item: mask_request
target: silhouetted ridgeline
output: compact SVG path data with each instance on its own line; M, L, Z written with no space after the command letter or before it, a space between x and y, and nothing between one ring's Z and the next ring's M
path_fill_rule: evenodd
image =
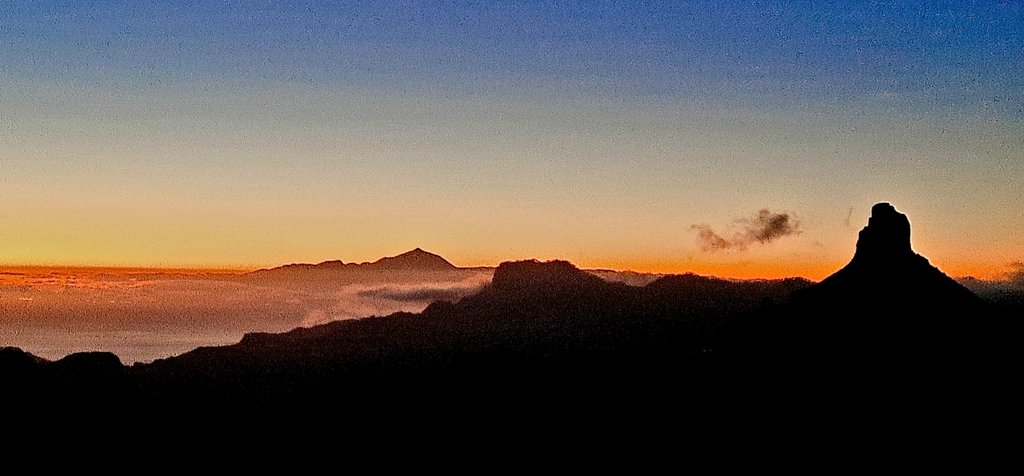
M306 289L335 290L340 286L351 285L396 285L429 282L478 282L489 277L494 268L478 267L462 268L454 265L438 255L417 248L395 256L382 258L376 261L363 263L348 263L338 260L326 261L315 264L301 263L260 270L239 276L237 279L245 283L284 288Z
M80 354L49 363L15 349L0 350L0 369L9 386L5 397L42 401L70 394L150 405L188 405L241 402L366 403L412 398L420 402L480 404L481 393L538 404L558 394L608 402L625 396L639 401L656 395L677 397L714 389L736 389L761 392L778 385L823 387L823 379L835 382L856 376L860 391L873 382L891 382L914 363L917 374L931 362L942 362L929 370L950 369L950 361L978 376L1006 365L998 351L1009 350L1005 338L1013 334L1000 315L910 249L910 222L888 204L878 204L861 236L852 263L817 285L800 279L765 281L734 281L692 275L666 276L639 287L605 280L563 261L501 263L489 285L456 303L436 302L421 313L335 322L280 334L249 334L236 345L197 349L180 356L125 368L111 354ZM434 255L420 254L416 260L436 266Z
M418 315L401 314L383 318L343 321L278 335L252 334L233 346L200 350L132 369L149 398L187 401L212 399L291 398L297 395L338 398L399 385L451 386L566 382L606 374L631 374L639 368L657 373L717 347L722 331L742 315L755 311L767 300L781 301L791 292L809 283L798 280L744 283L693 276L663 278L643 288L605 281L562 261L543 263L529 261L502 264L495 272L492 284L455 304L437 302Z
M98 403L113 405L137 403L140 394L133 377L114 354L103 352L76 353L54 362L44 360L16 348L6 347L0 349L0 377L5 385L0 396L1 402L41 403L60 403L87 405Z
M767 302L782 302L793 291L810 285L803 280L739 282L691 275L664 277L644 287L608 282L562 261L544 263L528 261L503 264L496 269L492 283L475 295L454 304L438 301L419 315L398 314L387 317L344 321L278 334L248 334L238 345L198 349L184 355L126 369L129 380L144 401L193 403L203 401L253 401L304 398L350 398L397 385L429 384L431 388L445 382L449 385L570 381L605 374L631 375L641 368L650 372L668 371L719 347L721 335L741 317L757 310ZM56 363L35 363L42 377Z

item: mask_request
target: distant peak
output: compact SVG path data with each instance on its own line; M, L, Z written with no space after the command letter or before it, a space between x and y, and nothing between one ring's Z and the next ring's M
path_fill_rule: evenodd
M428 256L432 256L441 257L433 253L428 252L418 247L414 249L400 254L395 257L410 257L421 256L425 257Z
M454 265L439 255L425 251L418 247L414 249L392 257L386 257L372 263L371 266L383 269L404 269L426 271L433 270L442 271L456 269Z
M883 202L874 205L867 226L860 231L855 259L862 259L873 260L913 255L911 244L911 226L908 218L905 214L898 212L892 204Z
M395 257L423 256L429 256L436 257L440 258L440 256L433 253L428 252L418 247L414 249L400 254Z

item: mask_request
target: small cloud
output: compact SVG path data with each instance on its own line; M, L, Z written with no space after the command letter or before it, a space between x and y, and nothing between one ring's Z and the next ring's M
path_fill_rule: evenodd
M727 249L733 247L732 243L713 231L709 225L705 224L695 224L690 227L698 232L698 242L701 246L702 250L707 251L712 251L722 249Z
M737 227L728 238L716 232L707 224L693 224L690 229L697 231L697 240L703 251L709 252L733 249L743 250L756 243L764 245L784 237L801 234L800 223L791 214L773 212L767 209L762 209L753 218L740 218L735 220Z

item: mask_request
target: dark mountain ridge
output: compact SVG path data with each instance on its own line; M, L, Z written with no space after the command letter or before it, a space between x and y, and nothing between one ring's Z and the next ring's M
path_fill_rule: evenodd
M433 274L442 277L446 275L458 276L466 273L493 272L497 267L484 266L464 267L456 266L441 256L418 248L392 257L384 257L372 262L348 263L341 260L330 260L317 263L293 263L271 268L257 270L249 273L248 277L255 279L272 279L276 278L293 279L321 279L332 277L356 276L371 279L375 275L386 275L388 279L400 278L403 273L409 273L419 279L425 274L429 276ZM585 271L608 281L621 282L637 286L642 286L666 275L660 274L602 269L586 269Z
M320 395L344 394L345 382L391 383L411 377L448 382L473 376L478 382L493 379L547 379L567 375L581 376L634 367L643 361L650 369L706 352L718 346L718 335L741 315L760 308L766 301L781 302L791 292L810 283L798 280L743 283L692 275L677 284L667 277L641 288L606 281L563 261L523 261L503 263L496 268L492 282L479 292L456 303L436 302L420 314L397 314L386 317L336 322L281 334L249 334L237 345L202 349L146 365L137 365L131 369L152 398L189 401L230 394L229 399L246 399L249 393L278 396L310 392Z
M389 316L336 322L279 334L250 333L235 345L197 349L182 355L126 368L101 354L75 355L57 362L43 362L17 350L0 351L0 367L15 369L16 394L30 400L87 391L94 395L116 395L149 405L222 405L294 402L334 404L344 402L378 406L407 394L442 406L462 401L484 388L498 390L473 404L487 405L494 401L567 404L587 400L607 403L620 398L672 395L680 398L699 389L731 389L738 385L821 385L823 381L894 384L908 371L920 372L922 361L941 362L945 370L951 356L974 371L978 360L960 358L999 346L999 335L1008 335L981 301L911 250L909 221L889 204L876 204L850 264L817 285L801 280L734 281L690 274L658 278L643 287L608 281L561 261L524 261L501 263L481 291L455 302L435 302L418 314L400 313ZM420 251L399 260L379 261L381 269L415 264L430 269L441 266L435 255ZM537 395L563 395L557 400ZM913 360L913 366L893 365Z
M72 406L110 405L133 404L140 395L135 379L129 375L129 368L123 366L117 355L107 352L85 352L72 354L56 361L49 361L12 347L0 347L0 374L5 385L0 401L6 403L42 403L61 401Z

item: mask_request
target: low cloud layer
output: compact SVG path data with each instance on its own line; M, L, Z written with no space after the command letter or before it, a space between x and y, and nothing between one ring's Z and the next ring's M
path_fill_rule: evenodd
M320 280L290 280L282 285L252 280L240 275L176 275L168 273L95 273L84 270L51 271L0 272L0 346L17 346L46 358L57 359L72 352L98 350L115 352L125 362L147 361L182 353L199 346L222 345L237 342L245 332L283 332L299 326L309 326L338 320L387 315L396 312L419 312L435 300L456 301L477 291L491 280L491 272L485 271L428 280L412 273L400 283L333 283Z
M735 220L735 225L727 237L717 232L707 224L695 224L690 227L697 232L697 241L703 251L710 252L735 249L744 250L752 244L767 244L784 237L796 235L801 233L800 224L791 214L773 212L768 209L761 209L756 216L749 218L740 218Z
M310 306L306 316L300 323L304 326L311 326L337 320L386 315L396 312L419 312L436 300L455 302L480 290L490 279L490 273L482 273L460 281L426 282L386 285L347 285L325 295L327 299Z
M359 292L358 296L366 298L380 298L395 301L431 302L436 301L442 301L455 302L480 290L483 283L464 284L456 283L449 286L390 286L368 289Z

